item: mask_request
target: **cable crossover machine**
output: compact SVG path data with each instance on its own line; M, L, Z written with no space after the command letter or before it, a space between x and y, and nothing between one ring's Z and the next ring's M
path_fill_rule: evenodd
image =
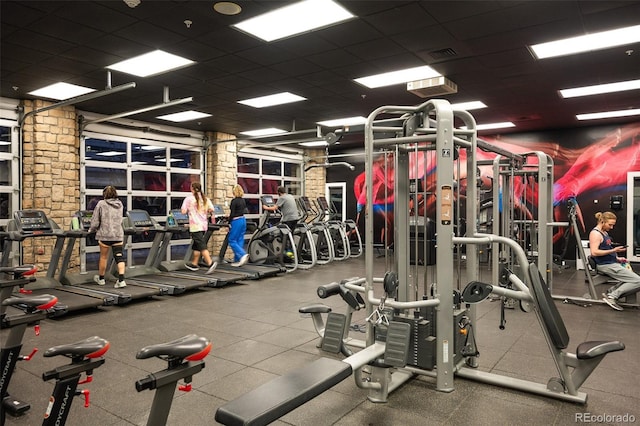
M214 415L218 422L229 425L269 424L350 376L354 377L357 386L367 390L370 402L387 403L389 394L415 376L433 377L437 392L455 391L455 376L580 404L586 403L588 395L579 388L608 353L623 350L624 344L616 340L579 343L574 352L569 352L569 335L549 291L552 269L551 228L564 225L552 222L551 197L553 182L553 162L543 153L513 154L478 139L475 120L469 112L453 109L447 100L434 99L417 106L382 106L370 114L365 125L366 184L365 253L366 276L350 278L318 287L319 298L339 296L347 303L346 314L333 312L331 307L319 303L299 308L300 312L311 314L324 351L343 354L345 358L323 357L305 366L292 370L221 406ZM533 311L539 322L557 373L544 384L480 369L474 333L477 322L476 305L490 297L515 299L525 313ZM393 181L393 246L384 276L373 276L379 263L374 246L374 162L381 152L391 153L393 174L386 178ZM413 211L435 226L435 264L428 267L409 263L411 224L421 222L410 217ZM494 175L494 204L500 203L484 228L479 223L480 190L477 155L477 149L495 152ZM363 309L367 317L365 340L349 337L350 314ZM478 252L487 247L491 248L490 279L481 279ZM535 180L538 186L535 197L513 192L512 187ZM528 200L535 203L524 217L513 215L507 207ZM409 210L410 202L420 200L429 208ZM424 179L424 185L411 184L412 179Z

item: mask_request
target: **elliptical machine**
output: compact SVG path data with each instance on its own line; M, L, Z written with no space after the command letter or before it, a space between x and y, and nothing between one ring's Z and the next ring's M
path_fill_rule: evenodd
M251 263L262 264L269 264L278 263L286 268L287 272L292 272L298 268L298 256L295 243L292 232L286 224L280 223L281 214L264 210L256 230L252 235L247 246L247 253L249 254ZM264 194L261 198L262 203L267 206L274 206L275 202L272 196ZM291 250L285 256L285 247Z
M300 204L299 198L295 200L301 217L293 230L293 238L295 242L296 251L298 255L298 268L303 269L310 269L318 263L318 258L315 240L312 231L312 226L306 222L308 215L305 209Z
M317 257L317 263L321 265L326 264L334 260L334 252L333 243L328 226L320 220L320 215L313 207L309 198L305 196L302 196L297 199L300 210L302 210L304 219L312 235Z
M331 210L325 196L321 196L317 198L317 203L318 211L321 212L321 217L325 219L324 221L329 230L332 239L334 250L334 260L347 260L351 255L349 238L348 238L345 224L342 222L333 218L332 219Z

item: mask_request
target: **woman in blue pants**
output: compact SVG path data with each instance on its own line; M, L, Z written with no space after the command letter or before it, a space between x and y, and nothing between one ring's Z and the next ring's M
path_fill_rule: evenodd
M229 221L230 227L228 239L229 245L234 253L234 263L231 265L237 267L242 266L248 262L249 256L244 249L244 237L246 230L246 219L244 216L246 209L246 203L243 197L244 195L244 189L239 185L234 185L232 192L234 196L230 204L230 208Z

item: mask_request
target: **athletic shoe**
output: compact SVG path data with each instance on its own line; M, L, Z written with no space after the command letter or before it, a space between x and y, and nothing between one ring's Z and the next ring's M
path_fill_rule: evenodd
M94 282L95 282L100 286L104 286L105 284L105 279L101 279L100 280L99 275L94 275L93 278Z
M117 280L114 286L114 288L122 288L126 287L126 283L125 280L119 281L121 280Z
M189 262L190 263L185 263L185 267L190 270L193 271L198 271L199 269L199 267Z
M238 263L240 264L237 266L242 266L246 264L249 260L249 254L245 254L240 260Z
M603 301L607 303L610 307L614 309L614 310L621 311L623 310L623 308L617 304L617 299L614 298L607 294L603 293L602 295L603 297Z
M218 262L217 260L214 260L207 271L206 270L205 274L212 274L215 270L217 268Z

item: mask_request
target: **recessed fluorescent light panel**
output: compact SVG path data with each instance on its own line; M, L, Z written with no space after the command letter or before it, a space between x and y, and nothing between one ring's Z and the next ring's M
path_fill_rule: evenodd
M622 117L626 117L631 116L640 115L640 109L631 109L627 110L609 111L602 112L582 114L576 115L577 120L586 120L601 119Z
M323 140L319 140L317 141L303 142L299 143L299 145L307 147L312 147L325 146L329 144L325 141Z
M617 46L640 42L640 25L633 26L569 38L530 46L530 48L536 58L541 59L604 49Z
M478 124L477 123L476 128L477 131L484 130L496 129L505 128L515 127L515 124L511 122L497 122L495 123ZM459 128L463 129L467 129L467 126L462 126Z
M515 127L515 124L511 122L499 122L495 123L489 123L476 125L476 129L478 130L482 130L497 129Z
M271 135L275 135L279 134L286 133L286 131L281 129L275 128L266 128L262 129L258 129L250 131L240 132L241 134L254 137L261 136Z
M347 20L355 16L335 2L330 0L305 0L270 12L233 25L236 28L268 42L315 30Z
M390 72L363 77L355 79L356 82L369 88L375 88L388 86L396 84L403 84L412 81L442 76L442 75L429 66L421 66L412 68Z
M64 100L96 91L94 89L62 82L59 82L28 93L28 94L39 97L58 100Z
M184 122L197 119L211 116L211 114L204 113L196 111L191 110L185 111L156 117L156 118L170 121L175 122Z
M626 81L604 84L559 90L560 95L564 98L568 98L593 95L640 89L640 80L629 80L631 81Z
M328 120L317 122L317 124L328 127L338 127L363 124L368 120L362 116L357 116L355 117L350 117Z
M160 50L156 50L106 67L106 68L142 77L146 77L163 73L172 70L194 64L194 61L175 55Z
M452 109L457 110L466 111L485 108L487 107L483 102L479 101L471 101L467 102L451 104Z
M289 92L283 92L281 93L238 101L238 103L256 108L260 108L284 104L296 102L306 100L306 98L293 94Z

